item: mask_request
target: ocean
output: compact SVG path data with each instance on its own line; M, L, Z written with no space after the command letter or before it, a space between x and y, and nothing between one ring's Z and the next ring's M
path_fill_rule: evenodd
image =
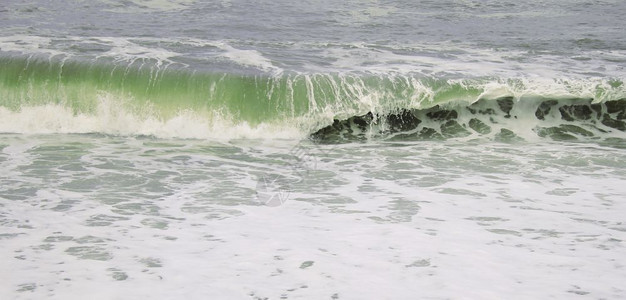
M0 6L0 284L0 299L626 299L626 36L626 2L619 0L487 0L397 1L362 0L332 1L74 0L3 0Z

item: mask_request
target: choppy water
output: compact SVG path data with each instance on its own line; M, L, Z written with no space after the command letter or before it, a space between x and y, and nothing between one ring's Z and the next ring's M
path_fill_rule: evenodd
M626 25L623 1L310 1L304 4L285 1L102 0L98 1L4 1L0 9L0 253L0 299L126 299L131 298L184 299L451 299L624 298L626 213Z

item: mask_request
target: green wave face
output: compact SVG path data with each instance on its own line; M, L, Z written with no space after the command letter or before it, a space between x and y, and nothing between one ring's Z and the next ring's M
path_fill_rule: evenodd
M100 114L103 98L114 99L116 108L140 120L154 119L166 122L185 114L194 116L193 122L204 119L208 124L228 119L227 127L245 124L251 128L267 126L296 128L304 136L330 125L336 120L344 120L369 113L380 115L394 114L404 110L426 110L435 107L510 97L521 102L524 98L589 99L595 103L626 98L626 91L621 80L554 81L536 82L520 79L477 78L471 79L451 79L418 77L405 74L286 74L243 74L194 72L187 69L153 65L140 60L129 64L117 64L113 62L94 62L16 57L1 57L0 62L0 105L9 113L17 114L33 108L53 105L70 111L73 116L96 117ZM92 130L113 134L104 126ZM134 134L131 129L122 134ZM0 127L3 132L11 131Z
M23 107L50 104L59 104L72 109L75 114L92 114L96 112L99 96L103 93L115 95L117 99L122 99L126 108L138 114L150 107L151 113L161 118L171 118L182 110L190 110L200 114L209 114L218 111L230 114L235 118L255 123L274 119L284 114L298 114L306 110L301 101L290 102L289 110L276 110L286 105L288 99L287 78L276 78L227 74L196 74L183 70L162 70L155 67L142 67L137 64L128 66L89 63L69 61L63 62L52 62L40 60L6 59L0 61L3 69L0 73L1 95L1 105L16 111ZM298 98L303 90L299 83L294 83L293 97Z
M324 74L253 75L196 73L183 69L172 69L143 66L139 63L128 65L118 65L69 61L50 61L38 59L2 58L0 76L2 87L2 105L15 110L24 105L38 105L46 103L57 103L67 105L79 114L93 112L98 94L104 92L125 96L135 105L154 105L160 115L166 118L180 109L190 109L196 111L226 111L240 120L255 123L269 121L287 117L296 117L331 109L342 115L362 111L361 107L369 105L382 109L391 109L408 105L431 105L455 98L474 98L481 93L480 89L463 83L450 84L444 80L419 80L405 76L391 76Z

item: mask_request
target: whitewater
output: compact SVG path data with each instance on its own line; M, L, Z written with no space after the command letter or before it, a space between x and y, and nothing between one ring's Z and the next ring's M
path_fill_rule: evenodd
M0 6L0 255L0 299L383 299L624 299L626 248L626 22L620 14L626 7L623 1L560 0L556 1L325 1L217 1L182 0L8 1Z

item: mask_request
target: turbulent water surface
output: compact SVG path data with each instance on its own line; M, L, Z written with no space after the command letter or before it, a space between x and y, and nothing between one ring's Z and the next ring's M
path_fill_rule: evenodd
M6 1L0 7L0 254L0 299L126 299L133 298L182 299L450 299L625 298L626 218L626 26L624 1L458 1L283 1L119 0Z

